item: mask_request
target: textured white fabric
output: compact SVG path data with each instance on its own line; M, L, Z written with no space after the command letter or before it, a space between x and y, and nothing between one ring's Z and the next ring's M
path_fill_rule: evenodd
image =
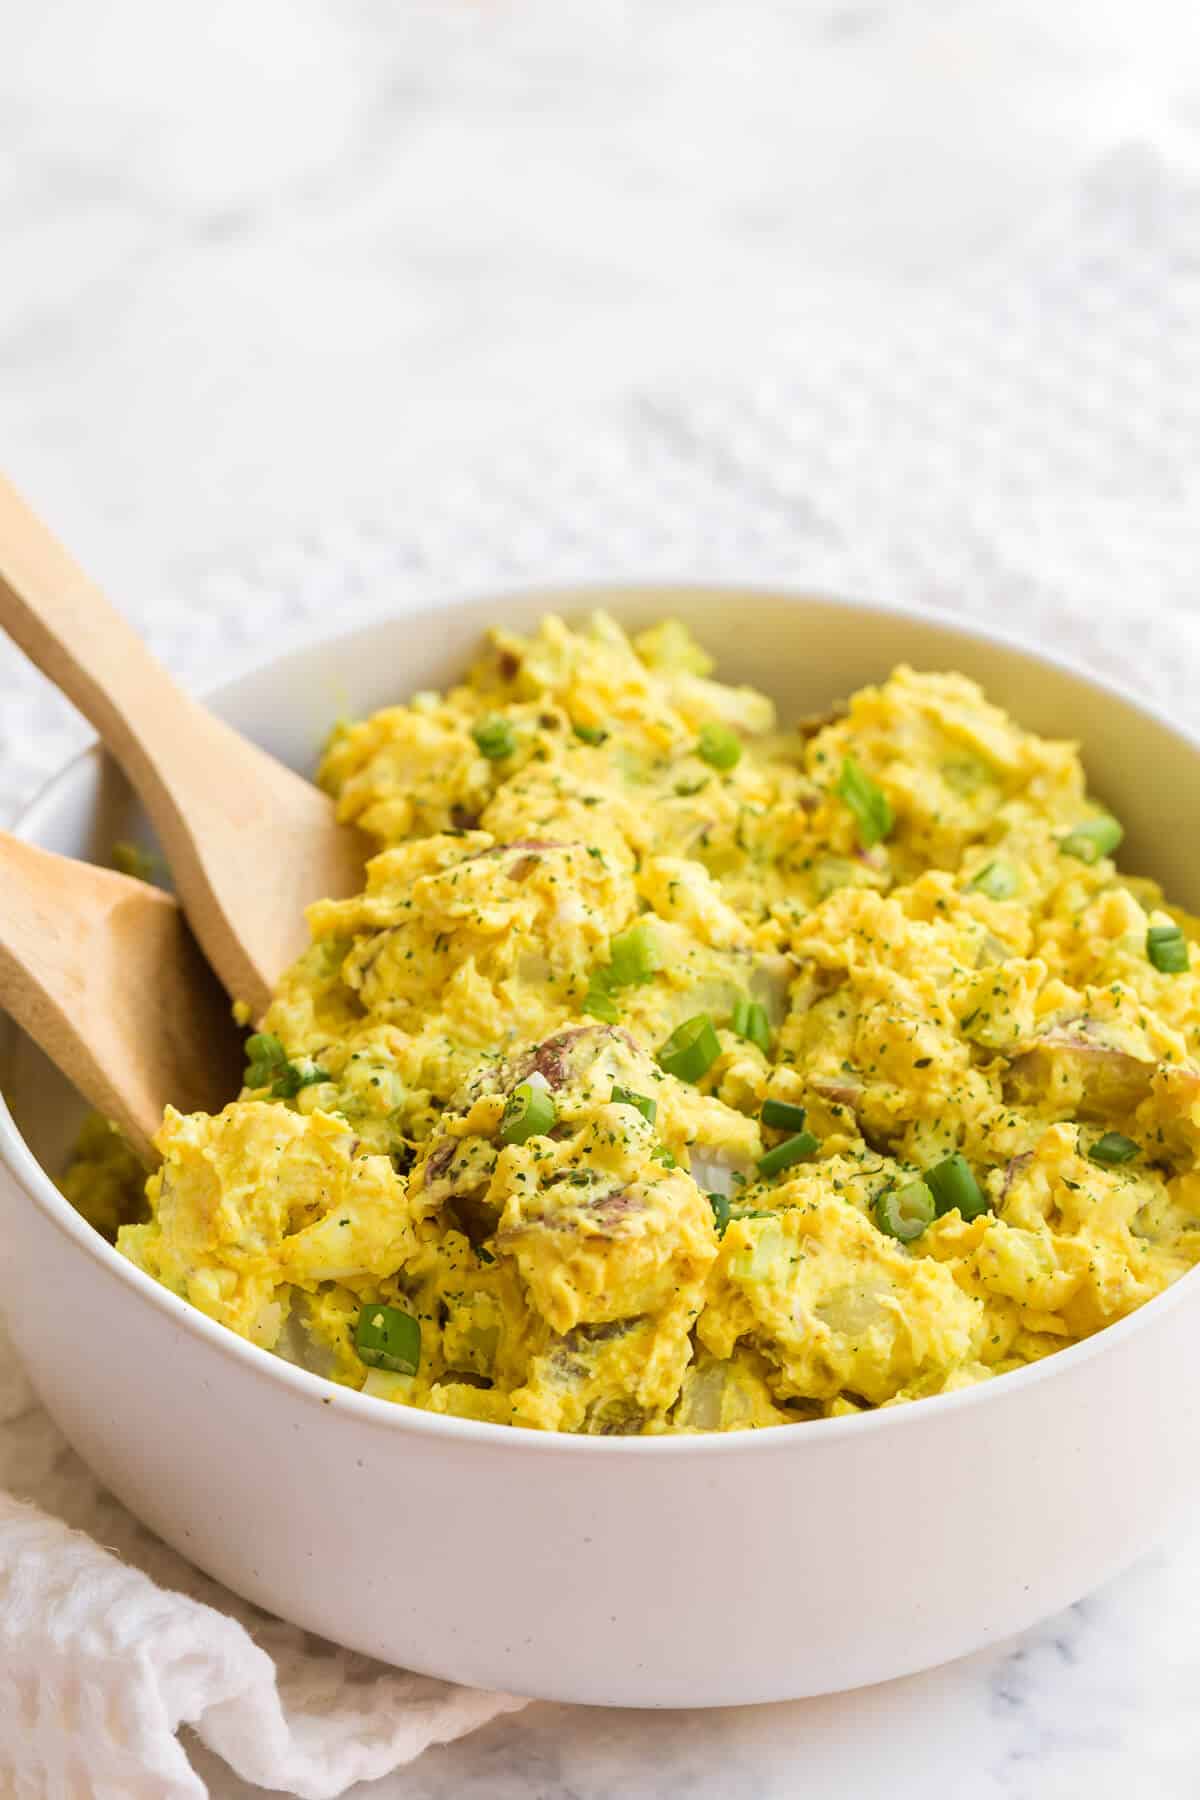
M1059 646L1195 719L1200 650L1194 604L1200 537L1200 203L1143 152L1129 151L1099 168L1072 208L1034 231L1023 254L899 314L880 297L808 295L794 332L737 391L643 395L619 430L581 442L568 425L558 443L514 450L502 465L430 482L429 492L401 495L388 518L338 529L228 567L195 565L188 589L138 619L157 650L196 683L256 648L387 612L434 593L533 581L630 575L773 576L914 606L966 611ZM0 1349L0 1483L14 1498L0 1498L0 1771L15 1794L170 1800L204 1793L174 1735L185 1720L245 1778L306 1796L334 1795L517 1703L378 1668L265 1616L201 1576L139 1526L88 1477ZM15 655L0 645L0 813L9 813L84 735L65 707Z
M0 1477L11 1493L0 1493L0 1794L16 1800L199 1800L206 1792L175 1735L187 1722L247 1780L313 1800L324 1800L410 1760L429 1745L450 1740L525 1702L384 1668L282 1623L228 1593L159 1542L94 1481L34 1399L6 1344L0 1339ZM12 1497L13 1493L36 1496L37 1507Z

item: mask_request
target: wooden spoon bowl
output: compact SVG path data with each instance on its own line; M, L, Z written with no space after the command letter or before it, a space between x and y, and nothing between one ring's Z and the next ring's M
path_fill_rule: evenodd
M7 1011L99 1112L116 1124L147 1165L157 1160L151 1141L168 1102L185 1111L219 1111L241 1088L241 1035L233 1021L229 1000L202 956L173 897L146 882L55 854L0 832L0 996Z

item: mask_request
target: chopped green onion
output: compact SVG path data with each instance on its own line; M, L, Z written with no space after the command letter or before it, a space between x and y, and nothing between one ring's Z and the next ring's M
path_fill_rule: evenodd
M637 1093L622 1086L614 1084L610 1098L611 1103L635 1107L649 1123L655 1122L657 1111L657 1102L653 1097Z
M315 1063L304 1069L289 1060L279 1071L271 1087L272 1097L291 1099L303 1088L331 1080L327 1071Z
M969 884L969 890L983 893L987 897L997 902L1011 898L1018 890L1019 878L1011 864L1001 860L997 860L988 864L973 877Z
M711 1192L707 1196L713 1213L714 1223L718 1236L723 1236L730 1221L730 1202L728 1197L719 1193Z
M895 821L893 809L882 789L866 773L851 754L844 757L837 790L857 820L859 840L863 848L870 849L891 834Z
M708 1013L700 1013L682 1023L669 1037L658 1052L658 1062L666 1072L688 1082L698 1082L706 1073L720 1056L720 1043L713 1023Z
M1091 1146L1087 1153L1089 1160L1101 1166L1114 1167L1130 1162L1140 1154L1140 1146L1132 1140L1116 1131L1105 1133Z
M511 723L501 716L493 716L477 722L472 732L473 739L482 755L490 761L504 760L512 756L517 746L517 735Z
M765 1055L769 1053L771 1037L769 1017L763 1005L743 996L734 1003L731 1019L731 1027L735 1035L755 1045Z
M411 1376L416 1374L420 1364L421 1332L419 1321L400 1308L387 1305L367 1305L360 1311L355 1334L355 1347L360 1360L368 1366Z
M751 1002L748 1029L745 1034L745 1038L759 1049L765 1057L770 1053L771 1033L769 1017L765 1007L760 1002Z
M677 1167L677 1159L668 1146L659 1144L651 1152L651 1157L667 1169L673 1169Z
M922 1180L915 1180L901 1187L885 1189L875 1200L875 1214L877 1223L883 1232L903 1242L910 1242L920 1236L933 1221L936 1211L934 1196L926 1182Z
M772 1215L755 1214L756 1217L765 1217L766 1221L752 1239L749 1245L737 1249L729 1259L728 1272L733 1279L757 1281L768 1278L778 1264L783 1244L779 1220Z
M609 966L592 972L581 1010L608 1023L618 1022L619 1014L614 995L622 987L644 984L652 979L660 964L660 955L657 940L646 922L639 922L611 940Z
M501 1120L499 1134L501 1141L508 1145L521 1145L534 1136L545 1136L553 1126L557 1116L554 1104L548 1092L543 1088L527 1081L517 1085L508 1098Z
M616 1023L620 1016L613 996L610 975L607 969L593 971L581 1008L583 1012L609 1023Z
M819 1140L809 1131L801 1130L764 1154L757 1162L757 1169L762 1177L770 1177L813 1154L819 1147Z
M803 1130L806 1123L806 1110L802 1107L773 1098L769 1098L764 1101L761 1113L762 1123L770 1128L794 1132Z
M742 743L733 730L719 722L711 721L701 727L696 747L696 751L703 761L719 771L726 772L736 766L743 754Z
M290 1059L281 1041L275 1034L255 1033L246 1041L246 1049L249 1059L244 1078L244 1086L254 1089L269 1087L271 1097L291 1099L304 1087L327 1081L331 1078L319 1065L309 1062L306 1069Z
M1147 930L1146 951L1148 959L1155 969L1162 973L1173 974L1188 972L1190 965L1187 941L1181 928L1176 925L1166 926L1152 926Z
M575 736L584 743L594 746L598 746L604 743L610 734L603 728L574 723L572 728Z
M933 1195L938 1217L957 1209L965 1223L969 1222L989 1210L988 1200L965 1157L959 1151L948 1156L925 1172L925 1184Z
M644 984L652 979L661 962L657 941L650 927L642 921L611 939L609 974L611 985L618 987Z
M268 1085L275 1075L288 1061L287 1053L280 1039L273 1034L257 1033L248 1038L245 1046L248 1062L244 1078L244 1085L250 1088L259 1088Z
M1083 822L1062 838L1059 843L1060 852L1069 855L1090 865L1116 850L1123 838L1123 828L1112 815L1102 815Z

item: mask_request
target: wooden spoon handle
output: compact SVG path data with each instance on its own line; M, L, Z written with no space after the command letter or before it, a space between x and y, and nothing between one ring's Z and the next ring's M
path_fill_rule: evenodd
M0 477L0 625L91 722L137 791L151 818L194 932L232 995L249 1001L256 1016L266 1007L277 975L308 943L302 907L322 894L353 892L361 869L361 849L347 829L336 827L329 801L308 783L249 742L184 693L10 485ZM246 904L247 884L253 884L253 904Z
M161 836L170 834L175 815L185 809L193 819L214 803L225 813L231 792L219 783L216 797L209 775L252 760L288 781L297 779L191 698L153 656L139 636L8 483L0 475L0 624L37 667L66 695L93 726L142 797ZM216 770L202 761L205 750L217 760ZM173 845L163 844L173 859Z
M142 779L160 784L176 762L172 747L195 730L212 727L216 736L229 731L188 697L154 658L129 623L109 602L8 483L0 475L0 623L41 671L75 704L124 768L132 764L131 779L141 791Z
M156 1160L151 1141L168 1101L185 1110L217 1111L239 1091L240 1041L225 995L195 945L174 898L142 881L64 858L0 832L0 1004L96 1108L120 1127L144 1161Z

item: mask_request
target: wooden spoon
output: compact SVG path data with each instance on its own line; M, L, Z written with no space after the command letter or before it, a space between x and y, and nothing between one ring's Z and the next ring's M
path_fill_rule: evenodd
M3 478L0 476L0 624L89 720L138 793L155 828L192 930L232 997L248 1002L253 1018L261 1017L281 973L308 944L303 908L318 897L345 897L360 888L365 850L356 831L336 823L330 799L212 715L182 690Z
M240 1089L243 1057L229 1001L194 942L177 903L170 895L140 880L59 856L0 832L0 997L5 1008L94 1107L117 1125L148 1166L157 1160L151 1141L169 1101L183 1111L219 1111Z

